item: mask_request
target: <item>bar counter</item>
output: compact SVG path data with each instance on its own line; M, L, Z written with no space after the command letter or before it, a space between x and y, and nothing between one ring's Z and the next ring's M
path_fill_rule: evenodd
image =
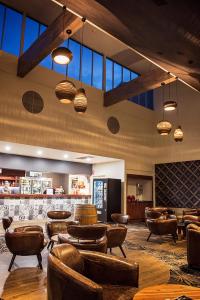
M77 204L86 204L91 203L91 195L77 195L57 194L53 195L39 194L0 194L0 219L9 216L13 217L15 221L22 220L27 220L42 219L47 218L47 212L51 210L65 210L69 211L74 212L74 206Z

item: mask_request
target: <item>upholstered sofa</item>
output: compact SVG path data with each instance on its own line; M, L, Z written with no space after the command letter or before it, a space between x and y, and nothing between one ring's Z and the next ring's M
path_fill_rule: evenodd
M200 223L197 224L189 224L187 227L186 233L187 235L187 253L188 267L191 268L195 268L200 269Z

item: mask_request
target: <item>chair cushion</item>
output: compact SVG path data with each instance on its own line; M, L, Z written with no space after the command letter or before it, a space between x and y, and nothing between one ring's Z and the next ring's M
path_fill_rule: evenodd
M136 294L138 290L139 289L128 286L123 286L105 285L105 284L100 286L104 287L103 288L103 300L132 300L135 294Z

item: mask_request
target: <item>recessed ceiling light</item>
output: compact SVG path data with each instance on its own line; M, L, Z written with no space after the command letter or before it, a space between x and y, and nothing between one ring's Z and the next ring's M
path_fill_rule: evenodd
M68 154L64 154L64 158L68 158Z
M86 159L87 162L90 162L91 160L90 156L89 158L88 156Z
M38 150L37 153L37 155L42 155L43 152L40 150Z
M11 149L11 146L7 145L6 147L5 145L5 150L8 151L12 150Z

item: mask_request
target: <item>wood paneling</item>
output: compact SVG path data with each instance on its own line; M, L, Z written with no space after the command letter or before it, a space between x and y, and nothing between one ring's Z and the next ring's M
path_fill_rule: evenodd
M134 201L132 202L127 202L127 214L130 215L130 219L133 220L144 221L145 219L145 207L151 207L153 206L153 202L149 201Z
M117 103L123 100L125 100L150 90L160 87L161 83L164 82L167 84L174 81L175 77L162 70L157 68L158 69L156 69L128 82L122 84L118 87L109 91L104 94L104 106L109 106Z
M19 59L18 64L17 76L23 77L42 61L46 56L52 52L52 50L59 46L62 42L73 34L82 27L83 23L81 19L68 11L64 10L56 19L47 29L30 47ZM71 29L72 33L70 36L66 32L67 29Z

